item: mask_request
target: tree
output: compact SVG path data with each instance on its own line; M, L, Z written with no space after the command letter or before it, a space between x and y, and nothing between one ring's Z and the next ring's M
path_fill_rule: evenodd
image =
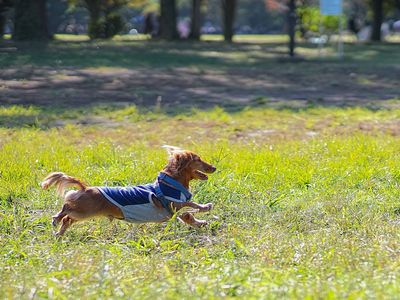
M373 16L372 30L371 39L373 41L381 41L381 28L383 20L383 0L372 0L371 5Z
M307 0L288 0L284 1L274 0L267 0L266 2L268 7L273 10L281 11L282 12L286 12L287 26L287 30L289 37L289 45L288 43L289 51L289 56L294 58L295 54L295 38L297 18L297 1L301 5L306 5Z
M47 17L46 0L15 0L14 28L13 37L14 40L46 40L50 38L48 31L47 24Z
M179 38L176 25L177 14L176 9L176 4L175 0L160 0L160 38L168 40L174 40Z
M372 20L373 18L372 27L371 40L377 42L381 41L382 38L381 33L381 29L384 18L384 14L394 10L400 10L400 0L370 0L369 2L372 13Z
M231 42L233 37L234 31L234 23L235 15L237 4L237 0L221 0L222 11L223 15L223 30L224 40L228 42Z
M88 32L90 39L105 39L110 38L122 31L124 24L123 20L118 11L129 2L126 0L69 0L71 5L81 5L85 7L89 13Z
M321 33L321 26L322 26L324 34L330 36L337 32L339 25L340 17L336 16L325 15L321 15L320 8L317 6L301 6L296 9L297 15L298 26L298 30L303 38L307 38L307 36L320 35ZM352 26L355 27L355 25Z
M4 28L6 21L6 14L8 11L13 5L13 0L0 0L0 41L3 37L4 32Z
M296 18L297 20L296 13L296 5L295 0L290 0L288 6L288 24L289 44L289 53L290 57L294 57L295 42L295 38Z
M267 6L271 9L283 11L286 11L287 15L287 26L288 30L287 30L289 37L289 57L295 57L296 35L296 28L298 16L298 7L302 7L303 13L305 8L313 4L315 4L315 0L288 0L284 1L274 0L266 0Z
M201 29L201 23L202 19L201 10L202 0L192 0L191 24L189 39L199 40L200 39Z

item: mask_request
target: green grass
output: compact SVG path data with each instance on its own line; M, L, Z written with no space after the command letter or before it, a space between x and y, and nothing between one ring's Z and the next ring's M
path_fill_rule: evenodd
M0 299L214 299L239 297L246 299L396 299L400 293L399 271L400 181L400 101L394 96L400 58L397 44L345 44L345 60L337 61L334 48L328 47L324 58L318 57L318 48L301 42L297 50L306 60L292 63L281 60L287 53L286 36L237 36L234 45L224 44L219 36L204 36L200 43L148 41L145 36L118 36L112 41L88 41L83 37L57 36L57 40L45 45L6 42L7 46L0 53L2 103L19 103L0 107ZM201 203L214 202L215 210L200 216L209 221L207 228L195 230L173 220L167 223L135 225L124 222L99 219L75 224L60 241L56 239L50 223L52 215L60 209L62 203L53 190L43 192L38 184L50 171L61 171L80 178L93 185L126 185L152 182L167 160L162 144L177 145L195 151L219 169L205 182L195 182L192 187L195 201ZM231 71L242 75L243 92L251 92L251 76L265 72L280 79L270 84L289 88L298 83L304 88L328 81L327 89L337 90L337 101L324 101L323 93L301 100L276 101L268 97L269 88L247 97L245 102L220 101L220 108L200 104L208 99L187 99L178 106L172 102L153 106L158 92L157 75L178 74L190 68L199 78L204 74L226 79ZM141 106L128 105L114 94L100 104L96 98L97 89L103 89L102 84L94 85L97 75L123 70L152 70L155 96ZM341 97L341 93L354 88L354 96L367 89L375 96L359 102ZM86 81L77 86L68 83L68 73L91 70ZM29 95L40 96L40 92L54 92L54 98L37 106L19 105L33 102ZM77 88L88 89L79 103L62 93L62 88ZM179 84L169 81L171 93L192 87L193 81ZM128 93L141 93L144 82L122 88ZM51 75L42 90L35 90L37 77ZM57 86L51 79L66 80L65 86ZM27 91L23 84L13 88L13 83L27 82ZM269 80L259 75L256 80Z
M0 108L0 298L22 299L43 298L66 299L215 299L240 297L244 299L396 299L400 291L399 273L400 177L399 109L333 108L313 107L298 109L249 108L230 113L219 108L174 115L128 107L61 110L14 106ZM50 171L62 171L83 179L93 185L125 185L151 182L166 162L166 155L160 146L165 143L178 145L195 151L219 168L207 181L193 184L194 200L201 203L214 202L215 210L202 216L210 222L206 228L195 230L174 221L163 224L136 225L97 219L72 226L63 239L56 240L49 220L62 204L53 191L41 191L39 183Z
M168 42L146 39L145 35L129 36L117 36L111 41L98 40L90 41L84 36L57 35L55 41L46 44L38 43L12 43L15 49L9 51L5 50L0 52L0 67L5 68L34 66L32 67L72 67L76 68L99 67L135 68L140 67L162 68L183 67L221 69L225 70L231 68L263 68L274 69L278 72L282 70L282 65L276 64L277 60L287 56L288 49L286 36L280 35L242 35L235 36L235 43L229 44L221 41L220 36L208 35L204 36L201 42ZM336 44L326 45L321 58L317 46L300 41L297 45L296 52L310 62L316 61L333 62L327 66L331 72L334 68L343 73L343 68L356 67L353 71L360 71L380 69L392 69L394 64L400 60L400 56L397 43L367 44L345 43L345 59L338 62ZM312 64L301 62L289 68L305 74L326 71L327 65Z

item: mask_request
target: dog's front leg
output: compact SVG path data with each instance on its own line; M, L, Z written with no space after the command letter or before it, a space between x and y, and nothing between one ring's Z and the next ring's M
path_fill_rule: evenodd
M56 234L57 238L58 237L62 236L65 232L76 220L72 219L69 215L65 215L62 219L61 222L62 224L59 230Z
M193 202L172 202L172 206L175 211L179 211L181 209L185 207L189 207L195 209L196 209L200 212L205 212L211 210L213 206L211 203L204 204L200 204ZM206 225L207 225L207 221L203 220L196 219L191 213L187 212L186 212L182 214L178 217L178 218L185 223L194 227L200 227Z
M189 207L194 209L198 209L199 212L205 212L210 211L213 207L212 203L203 204L199 204L194 202L173 202L172 204L173 208L177 211L185 207Z
M213 208L213 204L211 203L203 204L199 204L192 202L191 203L195 205L195 208L199 209L199 212L205 212L209 211Z
M196 219L191 213L186 212L179 216L178 219L179 219L185 223L191 226L196 227L201 227L207 225L207 221L203 220Z

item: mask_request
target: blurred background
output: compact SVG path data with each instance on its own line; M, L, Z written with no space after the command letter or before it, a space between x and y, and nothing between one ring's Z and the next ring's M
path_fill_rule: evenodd
M42 0L0 0L0 104L5 105L33 105L43 107L117 105L132 105L154 108L181 110L196 107L204 108L216 106L233 110L249 106L306 106L310 104L348 106L371 105L380 106L387 100L399 99L400 21L400 0L349 0L339 1L293 0L287 1L265 0ZM321 14L321 4L331 5L335 2L341 4L339 14Z
M223 34L225 40L230 41L235 34L287 34L289 25L287 21L292 9L296 14L296 26L299 37L310 39L323 33L329 35L337 31L338 17L320 15L318 0L287 0L171 0L0 0L0 36L11 37L15 40L51 39L60 34L87 35L92 39L107 39L119 34L146 34L146 38L177 39L191 39L198 40L204 34ZM363 41L370 40L379 41L400 33L400 0L344 0L343 5L343 18L344 28L357 39Z

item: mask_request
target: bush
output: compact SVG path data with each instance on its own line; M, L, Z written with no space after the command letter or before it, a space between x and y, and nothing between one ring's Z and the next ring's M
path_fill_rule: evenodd
M302 37L314 36L320 32L320 27L321 25L323 30L324 34L332 35L338 31L339 21L342 17L334 16L322 16L318 7L300 7L297 12L299 19L300 26L300 30Z
M125 24L122 18L119 14L114 14L106 16L105 21L105 38L110 38L119 33L123 30Z
M113 14L109 15L100 18L96 20L90 20L88 27L88 33L91 39L106 39L111 38L117 34L121 32L124 27L124 23L121 16L115 13Z

